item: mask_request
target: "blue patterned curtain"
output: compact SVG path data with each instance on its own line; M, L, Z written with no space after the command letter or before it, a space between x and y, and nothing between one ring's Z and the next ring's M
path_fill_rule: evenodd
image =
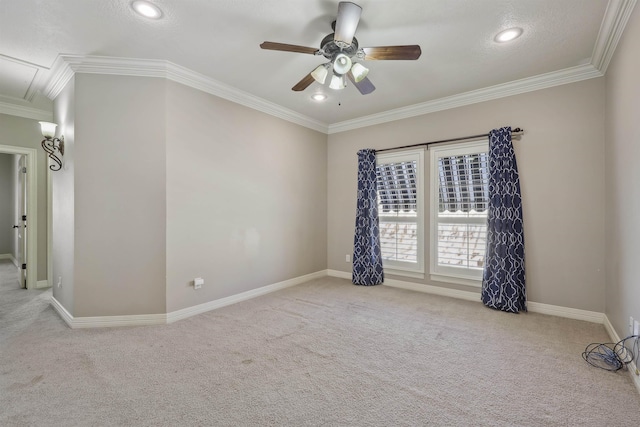
M524 250L524 239L521 196L518 171L512 143L510 126L490 131L489 158L489 200L486 256L482 287L482 302L492 308L515 313L526 309Z
M352 282L357 285L363 285L367 286L381 284L384 279L380 245L379 224L377 206L377 182L375 149L365 149L358 152L358 182L357 205L354 244L353 265Z

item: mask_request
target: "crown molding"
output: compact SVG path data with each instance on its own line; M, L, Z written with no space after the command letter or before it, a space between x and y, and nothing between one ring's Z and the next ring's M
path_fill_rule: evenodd
M54 100L61 92L74 75L74 71L71 65L71 61L64 60L67 58L71 59L75 57L71 55L58 55L51 68L50 76L46 83L42 92L49 99Z
M626 25L637 1L638 0L610 0L607 7L594 48L592 55L591 64L600 71L605 74Z
M282 119L326 134L329 128L326 124L227 85L201 74L165 60L155 60L111 57L72 55L59 55L52 68L52 75L45 87L44 94L51 99L56 98L75 73L115 75L164 78L248 107Z
M9 102L0 101L0 114L4 114L42 121L53 121L53 113L50 111L44 110L28 107L13 103Z
M76 73L86 73L165 78L305 127L327 134L332 134L478 103L603 76L612 57L637 0L609 0L589 64L582 65L451 96L408 106L333 124L327 124L265 100L168 61L110 57L71 55L59 55L51 70L51 76L45 86L44 95L53 100ZM38 119L43 118L42 113L47 113L50 120L50 113L24 107L5 105L0 102L0 113L4 109L10 109L15 112L6 113L32 118L38 112Z
M248 107L282 119L326 134L328 131L328 125L320 121L311 118L294 111L245 92L178 65L168 62L167 78L174 81L185 85Z
M56 98L75 73L101 74L164 78L225 99L326 134L336 133L435 112L560 85L603 76L593 65L588 64L477 90L363 117L330 125L318 121L239 90L181 66L168 61L94 56L68 55L59 55L52 68L52 75L45 87L44 94L51 99Z
M527 78L517 80L507 83L467 92L460 94L408 106L351 120L329 125L329 134L337 133L360 128L422 115L510 96L603 76L604 75L591 64L586 64L579 66L573 67L558 71Z
M36 69L35 75L25 95L24 100L28 102L32 102L38 93L39 88L41 88L46 80L45 73L48 69L41 67Z

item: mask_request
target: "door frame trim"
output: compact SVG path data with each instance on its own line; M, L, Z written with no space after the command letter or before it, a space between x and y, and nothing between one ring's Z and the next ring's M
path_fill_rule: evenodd
M37 257L38 249L37 245L38 241L37 190L37 150L32 148L19 147L15 146L0 145L0 153L7 154L26 155L27 179L28 183L27 188L28 193L27 202L27 216L28 220L27 243L27 262L28 268L26 289L36 289L38 270Z

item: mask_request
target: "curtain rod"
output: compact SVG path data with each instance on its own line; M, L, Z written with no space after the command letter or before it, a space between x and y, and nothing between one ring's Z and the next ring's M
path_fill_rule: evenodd
M433 144L437 144L451 142L461 141L471 139L475 139L485 137L489 137L489 133L485 134L482 134L463 137L441 140L433 141L422 143L410 145L388 148L383 149L375 150L376 153L394 150L400 149L417 147L422 146L428 146ZM512 130L512 135L522 135L525 131L519 127Z

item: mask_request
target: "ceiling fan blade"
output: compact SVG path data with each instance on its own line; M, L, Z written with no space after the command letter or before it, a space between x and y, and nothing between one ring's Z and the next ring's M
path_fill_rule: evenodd
M302 91L304 90L315 81L315 80L311 74L312 73L309 73L293 87L292 88L293 91Z
M421 49L419 45L407 45L405 46L394 46L372 47L362 48L365 55L364 60L417 60L421 55Z
M367 77L366 77L359 82L356 82L354 77L351 71L346 74L350 80L363 96L372 93L376 88Z
M262 49L292 52L300 53L315 54L318 52L318 49L309 47L287 44L266 41L259 45Z
M338 13L336 21L334 37L334 41L338 42L342 42L348 45L351 45L361 16L362 8L356 4L351 2L340 2L338 6Z

